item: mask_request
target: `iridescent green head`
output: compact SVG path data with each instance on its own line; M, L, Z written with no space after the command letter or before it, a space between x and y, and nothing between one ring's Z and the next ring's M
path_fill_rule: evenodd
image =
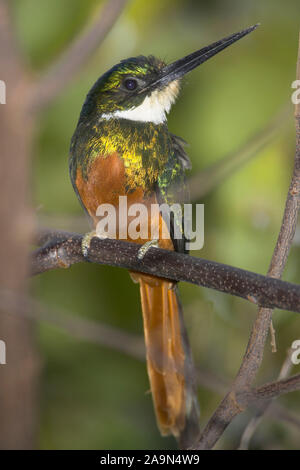
M134 121L152 122L156 125L166 121L166 115L169 111L179 92L179 82L184 75L216 54L255 29L256 25L247 29L218 41L168 65L152 56L147 57L141 56L130 58L122 61L100 77L90 91L83 107L80 119L90 118L92 114L100 119L128 119Z
M179 79L175 80L165 85L154 87L150 85L157 83L161 77L166 66L164 62L152 56L139 56L123 60L101 76L90 91L83 109L89 110L91 106L96 110L97 114L106 120L112 117L122 117L132 119L159 122L165 119L165 113L168 112L179 91Z

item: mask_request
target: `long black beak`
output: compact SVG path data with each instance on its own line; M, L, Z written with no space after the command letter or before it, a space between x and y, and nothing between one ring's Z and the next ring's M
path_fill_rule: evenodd
M151 84L150 87L163 87L174 80L179 79L189 72L215 55L235 42L239 40L257 28L259 23L244 30L224 38L216 42L182 58L164 67L161 72L161 77Z

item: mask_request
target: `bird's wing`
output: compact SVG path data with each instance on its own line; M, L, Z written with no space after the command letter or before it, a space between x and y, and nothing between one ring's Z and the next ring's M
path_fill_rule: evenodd
M174 211L171 211L170 218L167 213L162 212L165 221L170 228L170 233L175 250L179 252L186 252L185 245L184 229L183 225L184 221L184 203L189 203L189 193L185 176L185 170L191 168L191 163L183 147L186 141L170 133L171 145L171 151L166 165L163 171L159 176L156 187L156 191L159 204L163 204L164 203L174 207ZM181 234L181 238L178 238L178 234Z
M171 133L170 133L172 148L173 148L173 152L177 155L177 157L181 162L182 166L185 170L189 170L193 167L192 166L191 162L184 148L186 146L188 146L188 143L182 138Z

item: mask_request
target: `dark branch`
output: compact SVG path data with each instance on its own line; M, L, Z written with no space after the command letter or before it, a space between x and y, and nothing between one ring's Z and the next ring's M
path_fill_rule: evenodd
M137 255L140 245L133 243L109 239L101 240L93 237L91 244L88 261L95 263L121 267L135 271L141 272L176 281L182 281L217 290L222 292L241 297L263 306L300 312L300 286L290 283L274 279L258 274L219 263L182 254L156 248L150 249L146 256L143 260L138 260ZM86 261L82 254L81 247L82 236L77 234L69 234L65 232L52 232L41 236L39 242L47 243L41 248L34 252L32 259L32 274L39 274L52 269L69 267L73 264ZM48 239L55 235L53 240Z
M273 399L285 394L295 391L300 390L300 374L298 374L285 379L270 383L256 389L250 393L245 392L244 397L250 396L247 400L248 404L254 403L258 400L268 400Z

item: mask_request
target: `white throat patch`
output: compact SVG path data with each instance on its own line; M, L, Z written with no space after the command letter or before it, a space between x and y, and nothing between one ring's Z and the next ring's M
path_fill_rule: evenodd
M166 119L166 115L170 110L179 92L179 81L177 80L170 83L167 87L162 90L156 90L152 92L150 96L146 96L143 102L137 107L127 110L118 110L112 113L102 114L101 119L108 120L112 118L121 118L136 121L147 122L151 122L155 124L162 124Z

